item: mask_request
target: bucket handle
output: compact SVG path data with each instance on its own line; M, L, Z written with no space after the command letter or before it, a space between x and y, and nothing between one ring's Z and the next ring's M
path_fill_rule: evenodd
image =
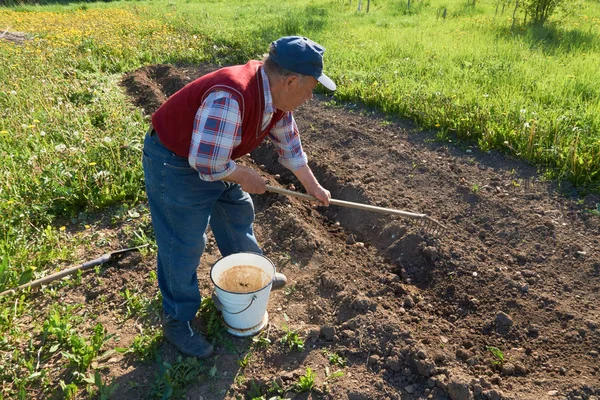
M254 295L253 296L250 303L245 308L240 311L236 312L232 312L225 310L217 296L216 296L214 292L213 293L213 301L215 301L215 303L219 303L217 307L220 311L225 312L229 314L234 315L240 314L250 308L250 307L257 298L257 297L258 296Z

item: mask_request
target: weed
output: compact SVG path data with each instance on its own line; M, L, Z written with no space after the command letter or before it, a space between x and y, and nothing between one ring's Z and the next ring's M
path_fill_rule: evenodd
M252 357L252 353L250 352L243 357L243 358L238 360L237 362L238 364L242 369L247 367L247 366L250 362Z
M257 349L264 349L268 347L271 343L271 340L265 335L263 333L252 338L252 341Z
M62 355L69 361L71 365L76 367L79 372L84 372L96 357L100 349L111 336L107 337L105 330L102 324L98 323L94 328L94 332L88 344L84 338L76 334L71 335L68 341L69 349L62 352Z
M218 343L229 349L235 349L227 333L227 329L224 323L222 316L217 309L212 298L203 298L200 309L200 314L206 325L206 330L205 334L207 338L212 341L213 345Z
M491 363L493 364L491 365L497 366L501 365L504 363L505 359L504 353L498 348L493 346L486 346L486 350L490 351L494 358Z
M285 345L291 350L295 350L301 353L304 349L304 342L297 332L291 330L288 326L284 324L283 327L284 331L284 335L280 341Z
M98 400L108 400L112 398L115 392L118 388L119 384L114 382L114 377L110 384L106 385L102 380L100 373L96 370L93 375L90 375L82 380L89 384L87 390L89 395L92 396L97 395ZM90 385L95 385L95 389L93 386Z
M296 392L300 393L307 392L313 389L315 382L315 374L311 368L307 366L306 374L300 377L298 382L294 386Z
M291 295L292 294L297 290L297 286L295 285L289 285L291 286L286 286L284 290L284 294L287 296Z
M330 364L344 368L346 365L346 359L336 353L329 352L329 351L325 349L324 351L323 351L326 356L327 357Z
M171 364L167 362L162 362L159 358L159 371L155 375L155 380L153 384L151 394L153 398L160 399L164 399L182 397L185 393L185 389L190 383L200 380L200 375L206 370L201 361L193 357L189 357L184 360L179 355L175 364Z
M141 335L136 335L132 345L128 348L115 348L116 351L124 354L133 353L137 356L140 361L149 361L155 359L160 345L162 341L163 335L162 330L157 330L153 332L145 332Z
M65 399L69 400L71 399L75 399L78 389L77 385L75 383L71 383L67 384L62 380L60 380L59 385L63 392Z
M476 184L473 184L471 188L471 192L476 195L480 190L481 189L479 184L475 183Z
M270 399L275 396L277 396L277 399L284 395L285 391L274 379L268 386L267 393L268 396L270 396L269 399Z
M261 383L254 380L253 380L249 382L248 386L248 390L246 394L246 396L252 399L261 399L263 398L262 393L262 389L260 384Z

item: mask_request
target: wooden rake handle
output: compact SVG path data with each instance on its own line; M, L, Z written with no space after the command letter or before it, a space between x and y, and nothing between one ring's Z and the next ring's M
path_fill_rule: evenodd
M4 291L0 293L0 297L14 293L19 290L32 287L35 287L52 282L74 273L80 270L85 271L97 265L100 265L110 261L116 256L133 251L137 251L140 249L148 246L148 243L137 247L123 249L107 253L95 259L55 273L19 286L15 288Z
M353 208L387 214L399 215L407 218L416 219L428 219L429 217L425 214L414 213L405 211L357 203L333 199L330 199L330 204L344 207ZM288 190L267 185L266 187L267 191L286 195L310 201L320 201L315 197L310 195Z

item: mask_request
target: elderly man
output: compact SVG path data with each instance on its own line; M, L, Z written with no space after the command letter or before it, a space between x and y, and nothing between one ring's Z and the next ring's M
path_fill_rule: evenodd
M329 205L330 193L321 186L308 166L292 111L312 97L312 92L319 82L331 91L337 87L322 71L324 47L304 37L282 37L273 43L263 62L251 61L244 65L226 67L198 78L170 97L152 116L152 125L145 137L143 155L143 166L148 200L158 248L157 266L159 287L162 293L164 313L162 322L165 338L187 356L208 357L213 351L212 345L190 326L201 304L196 271L206 244L206 228L210 225L222 256L240 252L261 252L253 232L254 210L250 194L260 194L266 191L266 183L255 170L236 164L235 160L253 150L267 137L273 142L279 155L279 162L293 172L308 192L325 205Z

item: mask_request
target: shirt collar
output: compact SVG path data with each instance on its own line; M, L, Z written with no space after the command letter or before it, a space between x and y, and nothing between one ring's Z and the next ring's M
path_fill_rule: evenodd
M264 66L260 68L263 85L264 100L265 106L264 113L274 113L275 111L273 104L272 96L269 82L268 77L264 70Z

